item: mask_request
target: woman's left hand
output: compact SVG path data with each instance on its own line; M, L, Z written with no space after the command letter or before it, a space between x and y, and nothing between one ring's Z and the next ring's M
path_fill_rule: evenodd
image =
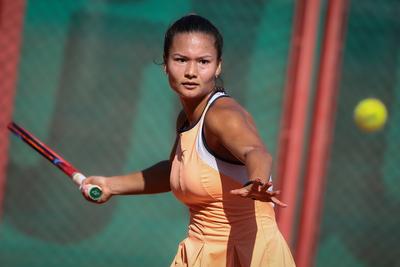
M231 190L231 194L239 196L245 198L249 198L265 202L271 202L281 207L287 207L287 204L284 203L275 197L280 194L280 191L271 191L267 190L273 185L270 181L264 184L259 179L255 179L253 183L247 186L237 189Z

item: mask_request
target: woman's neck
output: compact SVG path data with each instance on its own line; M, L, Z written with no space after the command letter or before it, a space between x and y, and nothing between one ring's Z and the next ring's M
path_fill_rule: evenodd
M203 111L207 104L209 97L215 92L210 92L210 93L201 98L192 99L184 98L180 98L183 109L188 121L191 126L198 121Z

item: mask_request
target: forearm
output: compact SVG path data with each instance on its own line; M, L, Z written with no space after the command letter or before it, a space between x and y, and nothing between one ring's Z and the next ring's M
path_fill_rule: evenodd
M162 161L142 171L132 173L125 175L108 177L106 180L107 185L110 190L112 195L141 194L150 194L166 192L170 191L170 187L169 180L170 170L171 166L169 161Z
M272 165L272 156L263 148L254 148L246 153L244 162L246 167L249 179L252 180L259 178L263 183L267 182L271 173Z

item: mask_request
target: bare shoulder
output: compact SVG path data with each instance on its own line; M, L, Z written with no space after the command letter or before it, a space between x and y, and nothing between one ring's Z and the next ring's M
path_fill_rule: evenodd
M244 126L242 124L253 124L253 120L249 112L234 99L230 97L223 97L216 100L212 105L208 111L205 118L205 123L207 128L211 130L222 130L235 128Z

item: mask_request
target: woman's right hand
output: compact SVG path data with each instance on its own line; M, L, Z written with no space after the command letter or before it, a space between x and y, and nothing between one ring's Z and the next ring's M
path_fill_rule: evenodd
M85 198L89 201L100 204L105 202L109 200L112 196L111 191L107 183L108 178L101 176L90 176L82 181L81 190L82 193ZM88 190L90 185L96 185L100 187L102 191L102 194L100 199L96 201L92 199L88 196Z

